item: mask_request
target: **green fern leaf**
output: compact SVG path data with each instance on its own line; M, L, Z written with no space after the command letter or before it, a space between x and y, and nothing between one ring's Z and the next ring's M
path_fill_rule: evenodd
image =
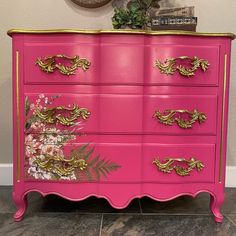
M89 171L87 170L85 170L84 173L86 176L88 181L93 181L93 177Z
M101 168L97 171L100 171L103 176L107 179L107 174L108 174L110 173L106 173L103 168Z
M94 151L94 147L92 148L87 152L83 158L83 159L87 161L91 156L91 155Z
M99 153L96 157L95 155L95 158L92 159L90 163L88 163L89 166L93 166L99 159L100 157Z

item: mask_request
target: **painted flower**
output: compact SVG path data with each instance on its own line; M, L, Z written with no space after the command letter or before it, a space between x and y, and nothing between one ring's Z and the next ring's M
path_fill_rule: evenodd
M62 157L64 156L63 154L63 150L59 146L51 144L47 144L49 145L43 145L41 149L41 154L44 155L48 155L56 157L58 156Z
M61 97L60 95L49 97L45 96L44 94L40 94L34 103L30 104L30 109L32 112L32 116L27 118L32 119L32 123L30 123L30 128L28 133L25 137L25 151L28 163L27 164L27 171L28 175L36 179L48 180L52 179L71 180L76 180L76 176L73 171L69 176L59 176L51 171L47 171L43 168L38 165L36 161L37 160L45 161L47 155L54 157L64 157L64 146L68 145L70 141L75 140L77 136L71 134L83 128L82 127L83 123L79 122L75 124L75 126L68 130L63 130L59 129L55 126L49 125L38 119L34 119L37 118L35 110L37 109L41 110L46 109L48 104L52 104L54 100ZM71 105L67 106L70 107Z
M34 110L35 108L35 104L31 103L33 104L30 104L30 110Z
M34 157L35 155L36 154L37 154L39 149L41 149L42 145L42 143L38 141L40 140L35 139L33 135L32 134L28 134L27 136L26 134L25 141L25 148L26 156L30 158Z
M30 128L34 130L35 132L39 132L45 129L45 124L41 123L43 122L37 121L32 123Z

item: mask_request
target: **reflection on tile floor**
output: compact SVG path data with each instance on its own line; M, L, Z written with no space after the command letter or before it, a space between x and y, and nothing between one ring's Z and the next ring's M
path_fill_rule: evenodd
M209 208L209 195L205 193L200 194L195 198L185 196L166 202L158 202L146 197L133 200L127 208L122 210L113 209L105 199L99 199L92 197L80 202L72 202L53 195L43 198L39 193L31 193L28 195L29 205L23 221L16 223L12 220L13 212L15 212L15 207L11 199L12 187L0 187L0 235L8 236L25 235L50 235L53 233L58 236L77 235L87 236L92 235L102 235L106 236L115 235L139 236L152 235L163 235L167 236L172 235L178 236L179 235L200 235L215 236L222 235L236 236L236 189L226 189L226 200L222 210L225 217L223 224L215 224Z

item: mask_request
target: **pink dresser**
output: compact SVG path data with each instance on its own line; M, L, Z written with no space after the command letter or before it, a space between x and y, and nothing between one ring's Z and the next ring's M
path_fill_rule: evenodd
M27 207L27 194L35 190L43 195L55 194L74 201L81 200L93 196L105 198L115 208L126 208L132 199L147 196L158 201L167 201L182 195L196 196L203 191L211 195L210 207L217 222L221 222L223 218L220 212L220 208L224 201L228 102L231 40L236 36L229 34L194 33L179 31L152 32L134 31L90 31L68 30L11 30L7 33L13 38L13 114L14 136L14 186L13 199L18 209L14 216L15 221L21 220Z

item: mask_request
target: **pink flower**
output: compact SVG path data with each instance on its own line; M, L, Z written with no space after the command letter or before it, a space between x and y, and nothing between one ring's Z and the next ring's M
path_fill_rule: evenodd
M32 122L31 129L32 129L36 132L38 132L42 131L45 127L45 125L41 122L37 121L33 123Z
M60 150L62 149L58 146L50 144L46 145L43 145L41 150L41 154L44 155L46 154L52 156L56 157L59 156L63 157L63 150Z
M33 142L33 135L31 134L27 135L25 137L25 144L29 144L29 143Z
M32 158L33 157L38 153L42 146L42 143L38 140L31 134L25 136L25 149L26 155L28 158Z
M30 106L30 109L33 110L35 109L35 104L32 103Z

